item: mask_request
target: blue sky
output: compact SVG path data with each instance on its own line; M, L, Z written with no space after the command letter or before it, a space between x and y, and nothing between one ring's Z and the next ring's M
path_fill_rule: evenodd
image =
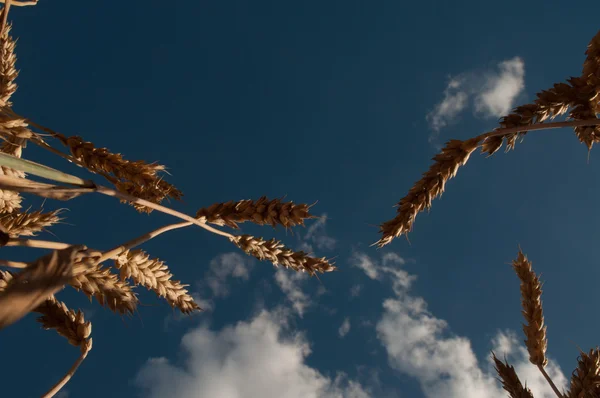
M428 213L419 216L409 239L399 239L379 251L369 245L379 238L377 225L395 216L394 205L429 166L431 157L448 138L464 139L494 128L496 120L510 107L531 101L536 92L581 72L585 48L597 29L598 2L578 2L576 7L563 2L359 2L355 1L165 2L58 2L42 1L36 6L10 10L18 43L19 88L13 99L15 111L65 134L78 135L130 158L157 161L169 167L169 181L185 192L185 200L172 206L189 214L215 202L283 196L298 203L315 203L314 214L327 216L291 233L243 224L242 232L282 240L293 249L312 248L318 256L334 257L340 271L311 279L250 259L223 238L192 227L162 235L142 247L153 256L164 260L208 310L186 319L141 288L139 315L124 320L68 288L57 296L74 308L82 308L93 323L94 348L64 392L62 397L440 397L503 397L488 357L491 349L508 358L539 398L552 394L522 349L519 283L510 266L520 245L545 283L543 299L549 342L549 372L562 389L575 366L579 347L586 350L596 345L598 322L590 313L596 297L598 224L599 164L595 150L587 161L587 149L566 129L530 133L514 152L491 157L474 156ZM5 396L39 396L71 366L79 352L54 333L41 330L32 315L0 333L0 350ZM110 198L85 196L68 203L67 221L40 237L105 249L172 221L162 214L142 215ZM81 175L86 174L30 145L23 156ZM46 209L64 205L46 202Z

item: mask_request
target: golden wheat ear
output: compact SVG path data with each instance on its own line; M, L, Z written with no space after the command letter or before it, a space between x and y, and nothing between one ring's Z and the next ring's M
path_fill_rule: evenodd
M499 376L503 387L508 393L510 398L534 398L533 394L527 386L522 384L513 366L509 365L506 361L504 363L497 358L492 351L492 356L495 363L495 369Z
M177 307L183 314L188 314L201 309L188 292L187 286L176 280L172 280L173 276L164 262L157 259L150 259L147 253L139 249L130 251L126 251L118 256L115 260L115 265L120 271L120 278L123 282L131 277L136 285L141 285L153 291L160 297L164 298L172 307Z
M248 222L252 222L259 225L270 225L274 227L281 225L286 228L304 224L304 220L317 218L309 213L309 206L306 204L296 204L292 202L282 202L281 199L274 199L270 200L264 196L256 200L243 200L235 202L231 201L223 203L216 203L206 208L199 209L196 214L196 218L203 220L206 222L221 226L226 225L232 228L238 229L238 223Z
M271 262L276 266L280 265L286 268L290 268L297 272L307 272L311 277L319 273L330 272L338 269L324 258L312 258L302 251L295 252L287 248L280 242L274 239L266 241L262 238L258 238L248 235L242 235L229 238L232 242L247 254L261 260L266 260Z

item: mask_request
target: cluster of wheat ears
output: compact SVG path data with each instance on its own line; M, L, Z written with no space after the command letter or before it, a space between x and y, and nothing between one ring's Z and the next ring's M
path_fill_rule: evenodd
M140 285L154 292L185 315L201 309L183 284L174 279L167 265L136 247L167 231L195 225L225 238L249 255L298 272L305 272L312 276L337 269L325 258L314 258L303 252L290 250L274 239L235 234L219 228L239 229L238 224L246 222L289 228L304 224L305 220L313 218L308 205L265 198L215 204L199 209L193 217L161 205L165 199L181 199L182 192L161 178L165 166L141 161L129 161L105 148L99 148L77 136L66 136L15 113L10 98L16 90L15 45L7 19L10 8L35 5L37 1L0 0L4 4L1 14L0 37L0 136L3 141L0 147L0 246L19 246L51 251L32 262L0 260L0 288L0 329L12 324L31 312L40 314L38 321L44 329L53 329L71 344L80 348L80 356L71 368L43 397L52 397L68 382L92 348L91 324L80 310L75 311L54 297L67 284L121 315L130 315L136 310L138 299L133 287ZM589 147L600 140L599 98L600 88L600 31L589 44L582 74L539 93L533 103L520 106L501 119L499 129L464 141L451 140L434 159L433 165L398 203L397 216L379 227L382 236L376 245L382 247L411 230L417 214L431 207L432 200L442 194L446 183L478 148L491 156L506 142L507 150L514 149L517 139L534 130L564 127L573 127L579 140ZM34 239L36 234L61 221L60 211L23 211L22 198L23 193L64 201L88 193L107 195L133 206L139 212L163 212L184 221L164 226L106 250L96 250L80 245ZM541 302L541 283L526 257L520 251L513 266L521 282L525 340L531 362L536 365L559 397L600 397L600 349L581 354L577 368L573 373L568 393L560 393L545 370L547 341ZM28 142L39 146L107 180L112 188L21 158L22 151ZM511 397L533 397L532 393L519 379L513 367L501 361L492 353L503 386ZM568 121L550 123L545 122L568 112ZM28 176L40 177L50 182L35 181Z

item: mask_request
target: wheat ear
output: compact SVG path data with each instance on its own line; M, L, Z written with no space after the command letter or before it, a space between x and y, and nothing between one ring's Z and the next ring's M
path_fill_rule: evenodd
M312 276L318 273L330 272L336 270L336 267L331 264L324 258L315 258L308 256L304 251L295 252L287 248L280 242L274 239L268 241L248 235L242 235L229 238L233 243L249 255L253 256L260 260L266 260L271 262L276 266L280 265L286 268L290 268L298 272L306 272Z
M238 229L238 223L251 222L261 225L270 225L274 227L278 225L282 225L286 228L304 224L304 220L314 218L309 212L309 206L306 204L295 204L292 202L282 202L281 199L275 199L269 200L265 195L257 200L243 200L235 202L231 201L223 203L216 203L206 208L202 208L197 211L196 217L207 222L222 226L226 225L233 228Z
M500 377L504 390L506 390L511 398L533 398L533 394L527 386L522 384L513 366L509 365L506 361L504 363L497 358L493 352L492 353L493 359L495 363L495 369Z
M594 397L600 396L600 352L597 346L595 349L591 349L588 354L582 351L578 359L578 367L573 371L570 384L570 388L565 397L566 398L571 398Z
M26 236L32 236L50 226L54 225L62 220L59 216L62 210L56 210L44 213L40 210L37 210L32 212L18 212L18 211L0 216L0 222L7 230L11 237Z
M120 277L123 282L131 277L136 285L142 285L153 291L159 296L165 298L170 305L177 308L183 313L187 314L200 309L186 289L188 285L184 285L177 281L171 279L173 276L164 262L157 259L150 259L148 255L140 249L131 251L127 251L119 255L115 260L115 265L120 271Z

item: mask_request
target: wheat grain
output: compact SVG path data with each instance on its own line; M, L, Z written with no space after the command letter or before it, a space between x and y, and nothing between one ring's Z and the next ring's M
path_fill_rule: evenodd
M235 202L231 201L224 203L216 203L206 208L202 208L197 211L196 217L206 222L212 223L221 226L225 225L237 229L239 228L238 223L251 222L261 225L267 224L272 226L281 225L286 228L298 225L304 225L304 220L314 218L309 212L309 206L305 204L295 204L292 202L283 202L279 199L269 200L265 195L257 200L243 200Z
M597 346L597 348L590 350L588 354L581 352L580 356L578 359L578 367L573 371L571 379L569 391L566 393L565 398L579 398L596 397L600 396L600 352Z
M150 259L148 255L140 249L131 251L127 251L119 255L115 260L115 265L120 271L120 277L123 282L130 278L137 284L142 285L153 291L159 296L165 298L172 307L176 307L183 313L187 314L200 309L186 289L188 285L184 285L177 281L171 279L173 276L164 262L157 259Z
M233 243L249 255L253 256L260 260L267 260L271 262L276 266L281 265L285 268L290 268L298 272L306 272L313 277L317 272L321 273L334 271L337 268L331 264L324 258L312 258L302 251L295 252L287 248L280 242L274 239L268 241L248 235L242 235L229 238Z
M495 369L500 377L504 390L506 390L511 398L533 398L533 394L527 386L522 384L514 369L515 368L507 363L504 363L497 358L493 352L492 353L493 359L495 363Z
M11 25L7 24L4 30L0 36L0 100L4 105L11 106L10 99L12 95L16 91L17 87L15 81L18 75L18 72L15 67L16 60L15 49L16 44L10 35Z
M542 290L540 280L532 269L531 263L523 253L519 251L517 258L512 264L517 275L521 281L522 313L526 321L523 330L526 337L525 343L529 354L529 358L530 362L536 365L544 367L547 363L547 359L545 354L547 346L546 327L544 324L544 320L541 299Z

